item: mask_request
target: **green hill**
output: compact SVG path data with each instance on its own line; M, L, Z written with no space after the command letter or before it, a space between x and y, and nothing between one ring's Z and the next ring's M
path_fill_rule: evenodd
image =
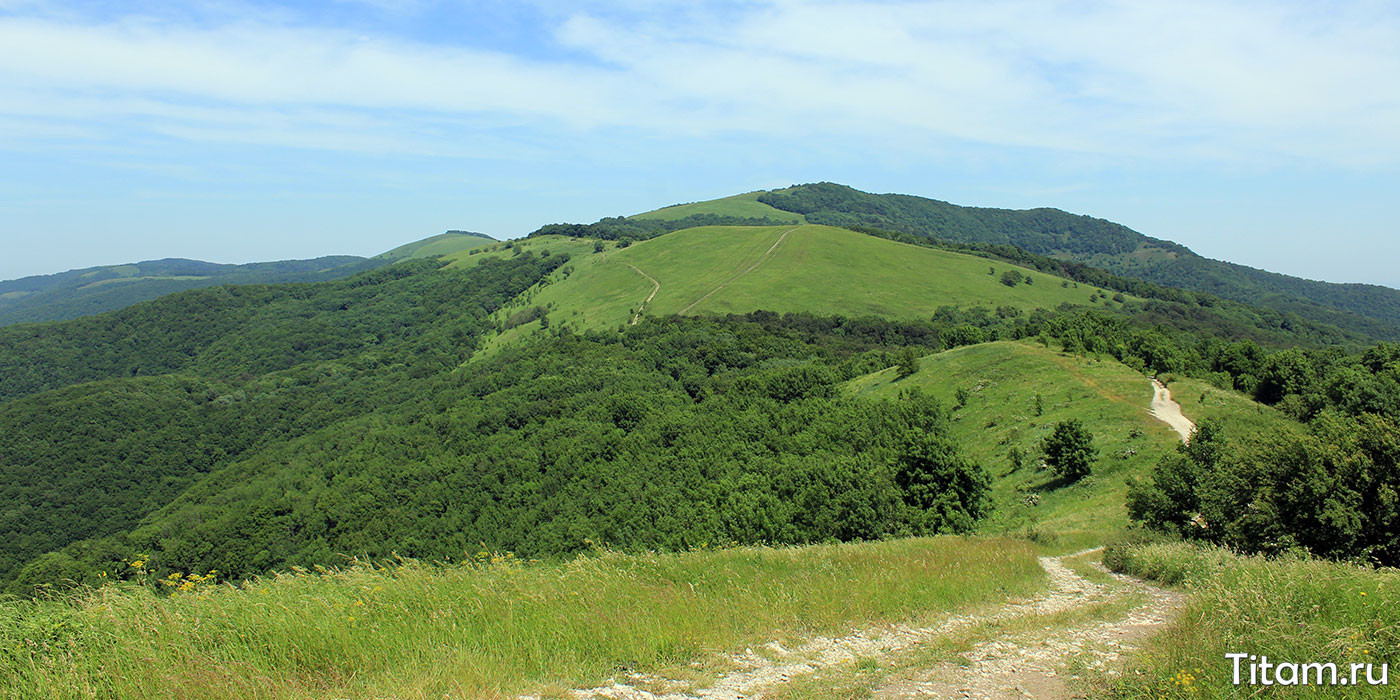
M329 256L315 259L229 265L182 259L167 259L81 269L50 275L35 276L0 282L0 326L69 319L108 311L180 291L229 284L274 284L324 281L342 278L385 263L352 256Z
M515 244L521 250L562 251L572 255L569 279L547 285L497 316L506 323L514 313L537 306L547 310L551 321L579 329L613 328L643 316L743 313L758 310L912 319L931 317L940 307L976 307L1016 314L1068 304L1090 305L1098 297L1104 307L1122 306L1131 296L1114 303L1099 288L1069 285L1050 275L972 256L885 240L834 227L806 225L754 227L716 226L681 230L621 248L609 242L597 253L593 241L559 236L535 236ZM493 343L500 344L540 329L537 321L515 325ZM1001 278L1012 269L1023 278L1016 284L1006 285ZM458 254L452 258L465 265L476 256Z
M1115 361L1064 353L1026 342L997 342L958 348L921 358L919 372L900 380L894 367L849 381L846 390L856 396L890 398L910 389L921 389L954 406L959 389L966 392L966 404L954 412L950 429L972 457L988 468L993 477L996 511L984 526L991 531L1029 532L1072 550L1101 543L1129 525L1124 504L1128 479L1146 477L1157 462L1180 442L1177 433L1148 413L1154 389L1146 376ZM1297 425L1274 410L1240 396L1188 379L1171 384L1185 415L1193 420L1216 419L1234 434L1264 434L1297 429ZM1041 442L1058 421L1078 419L1094 434L1099 457L1090 478L1071 485L1061 485L1049 471L1040 468ZM1015 451L1023 455L1020 467L1011 460Z
M500 242L496 239L481 233L454 230L400 246L377 256L373 259L397 261L407 259L446 255L488 246Z
M90 268L0 282L0 326L24 323L65 320L123 308L129 305L181 291L224 285L257 285L328 281L342 278L396 261L449 254L490 245L498 241L484 234L460 231L449 232L404 245L369 259L353 256L329 256L313 259L229 265L182 259L168 259Z
M802 215L808 223L842 226L868 226L965 244L1010 245L1032 253L1090 264L1121 275L1299 314L1305 318L1386 339L1400 339L1400 291L1377 285L1329 283L1293 277L1199 256L1180 244L1149 237L1114 222L1048 208L1023 210L965 207L923 197L895 194L871 194L833 183L817 183L757 194L756 201L784 211Z

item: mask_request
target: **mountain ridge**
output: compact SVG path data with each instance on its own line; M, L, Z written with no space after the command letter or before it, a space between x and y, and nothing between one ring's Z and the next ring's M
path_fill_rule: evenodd
M1308 318L1391 339L1400 338L1400 290L1373 284L1328 282L1292 276L1201 256L1182 244L1148 236L1116 222L1048 207L1020 210L961 206L930 198L898 194L872 194L834 183L823 182L767 191L755 199L780 211L798 213L811 223L849 227L870 226L912 235L961 243L1011 245L1031 253L1092 265L1116 274L1292 312ZM1349 312L1386 323L1384 329L1368 328L1329 315L1329 309Z

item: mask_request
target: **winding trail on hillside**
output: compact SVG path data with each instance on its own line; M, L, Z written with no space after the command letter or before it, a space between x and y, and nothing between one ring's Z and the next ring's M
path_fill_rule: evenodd
M730 279L704 295L679 311L678 314L684 314L714 294L722 290L732 283L748 274L760 266L784 240L792 232L801 227L796 226L783 232L779 237L763 254L760 258L747 268Z
M577 700L733 700L760 698L794 680L815 673L853 669L856 661L872 660L890 675L880 678L873 692L876 698L950 697L967 698L1072 698L1074 689L1069 687L1070 665L1102 676L1118 674L1119 659L1136 650L1146 636L1167 622L1181 606L1185 596L1107 571L1095 564L1107 583L1092 582L1065 565L1067 559L1096 552L1091 550L1061 557L1043 557L1039 560L1049 579L1049 589L1032 598L946 618L934 626L919 628L900 626L858 631L844 637L816 638L791 651L771 642L757 654L751 649L726 659L738 669L701 686L635 673L604 686L570 692ZM899 666L899 656L925 649L937 650L940 643L959 645L966 649L956 659L923 667ZM537 696L526 696L520 700L539 700Z
M643 277L651 282L654 286L652 291L641 304L637 309L631 320L630 325L637 325L646 307L654 298L661 288L659 281L649 275L631 263L625 263L632 269Z
M1171 393L1164 383L1154 378L1152 382L1154 387L1154 396L1151 403L1150 413L1156 418L1166 423L1180 435L1182 442L1189 442L1196 428L1195 424L1183 415L1180 405L1171 398Z

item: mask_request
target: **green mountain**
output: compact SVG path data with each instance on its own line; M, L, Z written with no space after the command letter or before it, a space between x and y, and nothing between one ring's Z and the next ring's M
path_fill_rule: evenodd
M1012 246L1031 253L1088 264L1120 275L1293 313L1308 319L1381 338L1400 339L1400 291L1377 285L1332 283L1309 280L1205 258L1176 243L1149 237L1116 223L1048 208L1023 210L965 207L927 198L897 194L871 194L833 183L816 183L755 194L754 201L784 212L801 215L809 223L837 226L870 227L962 244Z
M79 269L56 274L35 276L0 282L0 326L15 324L69 319L112 310L179 291L228 284L273 284L333 280L384 264L353 256L328 256L309 260L295 260L233 265L174 258L119 265Z

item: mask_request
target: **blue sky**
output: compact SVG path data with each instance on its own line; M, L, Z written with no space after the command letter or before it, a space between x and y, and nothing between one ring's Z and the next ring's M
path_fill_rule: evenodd
M238 262L343 253L368 255L454 227L513 237L550 222L583 221L757 189L825 179L872 191L917 194L969 205L1022 208L1046 205L1107 218L1215 257L1306 277L1400 286L1400 238L1392 203L1400 189L1400 12L1394 3L1134 2L438 2L407 0L308 2L0 2L0 279L164 256Z

